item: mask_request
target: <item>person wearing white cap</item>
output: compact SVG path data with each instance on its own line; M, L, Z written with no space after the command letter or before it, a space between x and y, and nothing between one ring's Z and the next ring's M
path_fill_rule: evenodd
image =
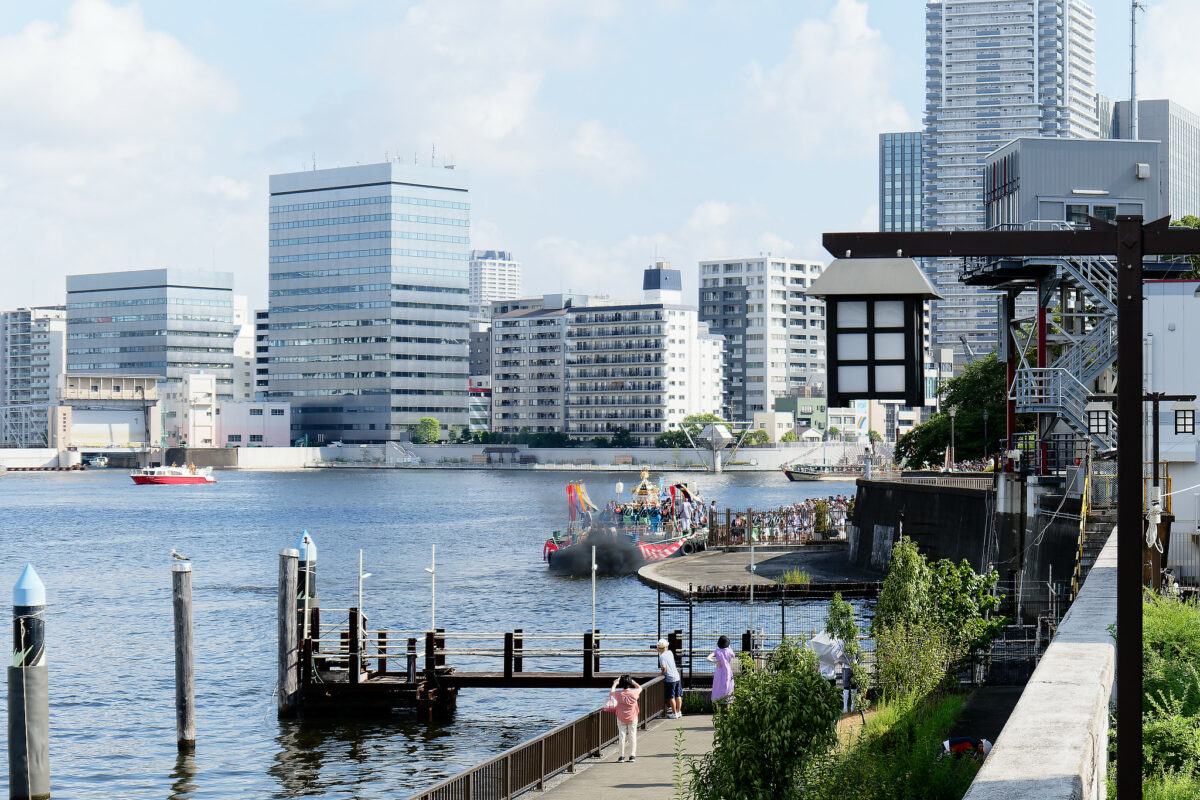
M664 677L665 695L670 710L667 716L671 718L681 718L682 695L680 674L676 665L673 653L668 648L670 643L665 639L661 639L657 643L658 661L660 672Z

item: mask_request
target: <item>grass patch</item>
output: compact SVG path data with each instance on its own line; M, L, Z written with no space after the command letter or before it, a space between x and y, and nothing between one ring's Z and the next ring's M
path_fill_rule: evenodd
M845 740L807 775L801 796L807 800L959 800L969 786L981 763L973 757L940 758L942 740L948 737L961 712L965 697L960 694L943 694L918 700L910 697L880 705L852 739Z
M777 580L778 584L786 585L809 584L813 583L812 575L805 570L800 568L794 568L784 572Z

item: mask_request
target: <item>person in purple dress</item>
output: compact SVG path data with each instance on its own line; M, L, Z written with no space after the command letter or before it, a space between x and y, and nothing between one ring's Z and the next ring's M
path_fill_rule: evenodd
M717 649L707 657L708 661L716 665L713 678L712 701L715 703L724 699L727 702L732 699L733 687L733 681L732 662L736 656L729 646L730 642L727 636L720 636L717 643Z

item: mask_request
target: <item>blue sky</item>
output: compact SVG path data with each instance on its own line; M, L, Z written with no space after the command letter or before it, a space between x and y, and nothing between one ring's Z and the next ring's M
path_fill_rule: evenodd
M525 266L526 294L569 289L631 296L640 288L639 271L657 256L684 270L685 290L694 291L697 260L760 253L821 258L820 232L876 226L876 133L920 127L923 98L923 2L919 0L640 0L430 0L404 3L345 0L272 0L199 3L24 0L0 5L0 131L1 307L61 301L64 274L168 265L232 270L255 306L266 303L267 175L312 165L324 167L384 160L385 154L453 162L471 174L474 247L510 249ZM1200 2L1152 0L1143 19L1141 97L1168 96L1200 110L1200 88L1190 85L1186 31L1200 27ZM1128 86L1128 2L1096 0L1100 91L1124 97Z

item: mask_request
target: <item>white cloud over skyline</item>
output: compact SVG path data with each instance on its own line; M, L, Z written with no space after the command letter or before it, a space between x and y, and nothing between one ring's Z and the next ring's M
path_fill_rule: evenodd
M382 161L385 155L455 162L470 175L474 247L509 249L525 266L525 292L572 290L637 295L641 270L657 256L684 270L685 290L694 292L697 260L763 253L821 259L820 231L874 226L876 133L919 124L923 59L923 13L919 5L860 0L814 0L802 4L529 0L413 0L401 3L300 0L141 5L120 0L49 0L0 7L0 189L2 306L61 302L64 274L169 265L232 270L254 305L266 303L267 175L296 169ZM1162 53L1146 56L1147 90L1172 74ZM1178 48L1177 33L1147 14L1147 39ZM1187 81L1172 76L1180 100L1200 107ZM1161 0L1180 14L1196 14L1183 0Z

